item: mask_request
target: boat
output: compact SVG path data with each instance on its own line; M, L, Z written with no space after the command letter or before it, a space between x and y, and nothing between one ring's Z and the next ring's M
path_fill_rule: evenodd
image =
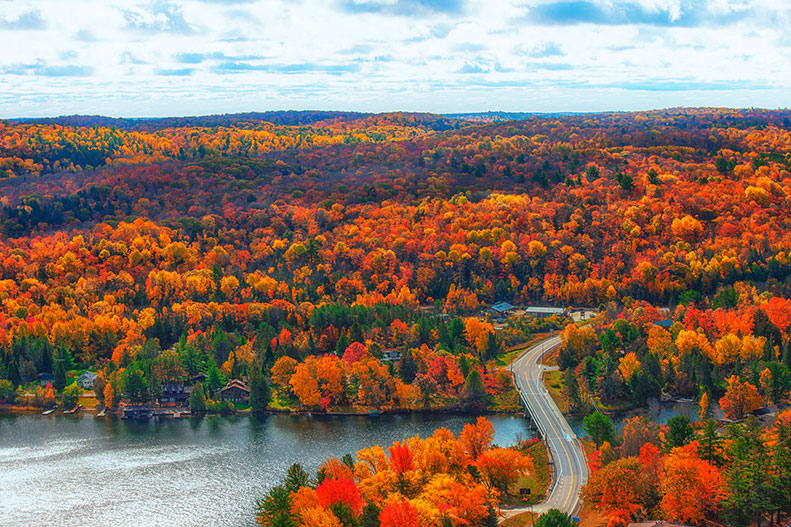
M55 412L55 408L47 410L43 412L42 411L42 415L49 415Z
M368 416L371 417L378 417L381 415L381 411L379 410L369 410L368 412Z

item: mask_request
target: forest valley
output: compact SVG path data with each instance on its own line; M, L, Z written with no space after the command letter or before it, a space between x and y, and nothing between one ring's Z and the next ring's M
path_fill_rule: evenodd
M756 424L749 415L760 408L788 403L791 380L791 111L672 109L652 112L525 116L515 122L404 113L281 112L167 119L131 120L81 116L0 123L0 399L10 406L72 405L81 392L73 380L87 368L96 373L95 396L108 408L158 397L164 386L200 377L189 402L196 411L231 409L218 403L217 392L231 379L250 378L252 409L323 411L416 410L514 411L520 406L507 365L513 350L547 333L563 331L556 381L568 413L641 407L664 397L696 398L703 422L717 405L724 416L718 428L692 424L684 441L667 443L662 430L644 431L644 442L597 441L595 471L586 492L607 514L612 527L636 518L665 516L688 522L726 521L737 526L790 513L787 493L756 489L788 488L787 421ZM484 309L497 301L526 305L591 307L601 313L592 325L573 323L569 318L492 317ZM347 464L332 490L302 485L288 495L304 504L323 493L355 493L344 481L362 482L356 464ZM403 478L408 462L386 471L407 499L420 500L421 491ZM459 473L478 459L467 451L442 489L470 483ZM426 519L419 503L392 503L393 513ZM699 483L698 494L673 494L687 475ZM478 525L460 513L450 517L451 525ZM365 504L355 497L351 506L355 523ZM717 436L718 454L699 454ZM393 465L382 452L374 463Z

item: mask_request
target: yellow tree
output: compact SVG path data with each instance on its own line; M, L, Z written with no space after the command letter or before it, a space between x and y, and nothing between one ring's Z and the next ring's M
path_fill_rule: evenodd
M479 357L483 357L486 352L490 333L494 333L494 327L490 323L480 320L476 317L464 318L464 322L467 338L471 345L477 352Z
M279 358L271 368L272 382L279 388L284 391L289 389L291 378L295 372L298 362L294 359L288 356L284 356Z
M641 365L634 352L630 352L620 359L619 370L625 382L629 382L633 374L640 369Z

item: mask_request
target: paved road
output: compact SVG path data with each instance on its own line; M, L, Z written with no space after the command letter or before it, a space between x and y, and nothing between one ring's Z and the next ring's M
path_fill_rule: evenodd
M588 479L588 469L586 459L581 444L545 388L542 381L542 374L546 367L540 365L543 355L561 345L560 337L555 336L545 340L529 349L511 365L518 390L543 438L548 446L553 461L554 471L553 485L548 499L532 508L535 513L542 513L554 508L574 516L578 510L580 489ZM502 511L507 518L530 509Z

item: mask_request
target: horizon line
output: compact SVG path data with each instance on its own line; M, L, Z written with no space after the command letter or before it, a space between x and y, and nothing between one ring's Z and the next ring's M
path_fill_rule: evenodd
M593 115L643 113L686 110L732 110L771 111L788 111L790 107L734 106L671 106L629 110L606 110L572 111L557 110L552 111L514 110L478 110L443 112L438 112L407 110L388 110L375 112L367 111L332 109L293 109L255 110L221 113L192 114L149 116L124 116L100 114L90 114L80 113L40 116L0 117L0 121L28 122L42 120L52 120L81 117L139 121L212 117L229 117L253 114L306 113L327 113L356 114L368 116L395 114L407 114L430 115L453 118L455 116L501 114L519 114L540 116L565 115Z

